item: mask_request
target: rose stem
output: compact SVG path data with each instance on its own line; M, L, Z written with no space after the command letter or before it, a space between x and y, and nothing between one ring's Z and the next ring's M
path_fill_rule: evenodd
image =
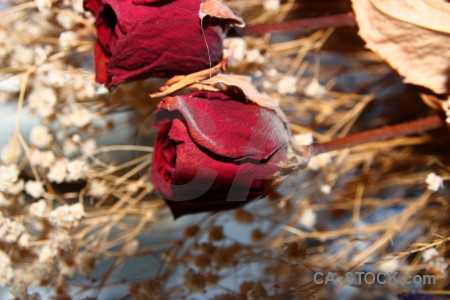
M312 149L312 155L316 155L327 152L347 148L366 143L384 140L399 136L423 132L429 130L441 127L446 124L442 117L438 115L427 117L413 121L406 122L391 126L387 126L380 128L349 135L345 137L322 143L315 143L311 145Z
M347 12L347 13L325 16L292 20L286 21L269 23L253 25L246 26L245 28L237 30L237 34L242 36L249 35L255 35L272 32L288 31L297 30L318 29L332 27L352 26L356 24L355 18L353 12Z

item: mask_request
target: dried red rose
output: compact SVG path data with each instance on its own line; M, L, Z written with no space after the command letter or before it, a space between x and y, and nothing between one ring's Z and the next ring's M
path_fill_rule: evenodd
M208 68L220 61L222 54L222 26L227 23L216 19L206 18L201 21L199 15L201 0L173 0L169 1L157 0L84 0L84 8L93 13L96 19L96 26L98 38L95 48L95 58L96 80L110 87L129 80L151 77L169 77L175 75L187 74Z
M281 169L277 164L286 159L287 138L284 124L272 110L247 102L239 96L231 96L225 93L200 91L185 96L167 97L162 100L155 112L155 127L159 129L156 141L151 176L155 189L166 201L175 217L198 212L232 209L244 205L249 201L261 196L265 188L266 179Z

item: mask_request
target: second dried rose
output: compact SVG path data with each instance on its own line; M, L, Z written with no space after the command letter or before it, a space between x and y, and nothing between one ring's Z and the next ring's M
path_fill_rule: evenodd
M130 80L151 77L168 77L181 74L187 74L208 68L219 61L222 56L222 28L219 21L205 18L202 25L199 15L201 0L184 0L166 1L144 0L126 0L122 1L110 0L84 0L85 9L91 11L96 18L96 26L98 37L95 53L96 80L110 87Z
M266 180L280 170L279 163L286 160L287 137L284 123L273 110L247 102L244 96L219 92L210 92L200 91L185 96L167 97L162 100L154 114L156 118L155 126L159 132L156 140L151 175L155 189L166 201L175 217L200 212L232 209L243 205L254 199L264 195Z

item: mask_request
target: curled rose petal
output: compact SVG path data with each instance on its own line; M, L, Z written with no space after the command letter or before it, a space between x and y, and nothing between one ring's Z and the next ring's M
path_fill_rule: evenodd
M228 86L233 86L239 88L245 95L249 100L261 106L268 107L274 107L279 105L278 101L273 100L266 95L262 94L257 90L253 86L247 78L243 76L232 74L219 74L201 82L202 84L213 85L220 83L224 84Z
M225 20L227 20L234 25L238 27L244 27L245 23L243 19L234 14L233 11L220 0L208 0L201 4L200 8L199 17L203 20L204 17L208 16Z
M280 170L280 163L286 160L287 136L284 124L274 111L245 101L235 96L219 92L200 91L185 96L167 97L162 100L155 112L156 120L155 125L159 130L155 145L155 150L151 174L155 189L166 201L175 217L192 213L230 209L241 206L263 194L265 181Z
M162 1L140 0L84 0L84 8L93 13L96 19L95 25L97 30L98 39L95 51L96 79L99 82L111 87L126 81L151 77L169 77L181 74L187 74L211 67L219 62L222 56L222 42L223 28L227 22L212 18L205 19L201 22L199 15L201 0L184 0Z

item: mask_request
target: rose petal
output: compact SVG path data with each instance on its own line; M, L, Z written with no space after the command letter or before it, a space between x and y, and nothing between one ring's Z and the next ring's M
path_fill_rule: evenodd
M221 1L215 0L208 0L200 5L199 17L203 20L204 17L208 16L221 19L228 20L234 25L238 27L244 27L245 23L243 19L234 14L232 10Z
M157 106L155 126L160 129L156 142L151 174L155 189L166 201L175 217L198 212L232 209L243 205L265 193L268 179L281 170L280 163L285 160L287 140L283 123L275 112L257 105L232 99L232 95L216 92L194 92L187 96L167 97Z
M219 62L222 56L222 26L226 25L222 22L204 22L203 27L198 17L198 13L200 6L201 0L165 1L147 1L85 0L84 4L86 9L90 10L95 16L99 43L104 55L110 60L96 60L96 78L108 87L114 86L126 81L151 77L169 77L181 74L187 74L211 67ZM100 53L95 55L100 58Z
M169 97L164 99L159 107L171 111L177 111L182 114L188 125L190 136L196 143L215 154L232 160L239 161L245 158L257 160L267 159L285 143L286 137L284 124L273 111L256 105L230 99L226 94L215 92L202 92L191 93L190 97L185 96ZM212 100L215 107L210 106Z

